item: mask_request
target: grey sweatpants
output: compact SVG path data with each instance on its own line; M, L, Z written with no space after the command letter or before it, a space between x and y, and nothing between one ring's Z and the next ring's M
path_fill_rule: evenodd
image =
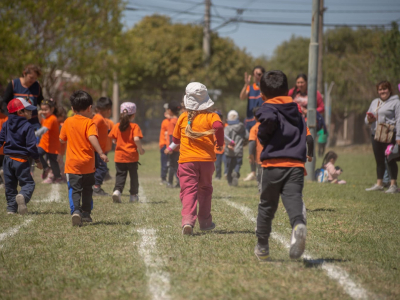
M302 192L304 184L304 169L299 167L294 168L274 167L267 168L263 168L261 184L261 192L258 210L256 235L260 244L267 244L271 231L271 224L278 206L279 200L279 196L281 195L283 204L288 214L292 228L296 225L300 223L306 224L306 210L302 198Z

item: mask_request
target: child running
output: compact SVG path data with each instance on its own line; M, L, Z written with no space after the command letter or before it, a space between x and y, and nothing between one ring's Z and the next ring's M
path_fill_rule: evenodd
M60 171L60 167L58 161L58 155L60 152L60 143L59 141L60 125L56 116L57 112L56 103L53 99L47 99L42 101L40 106L41 108L38 112L39 119L41 123L42 127L34 133L37 137L41 137L38 147L38 151L40 156L40 160L43 167L43 171L42 175L43 183L61 183L62 179ZM53 178L47 178L50 170L53 172ZM47 162L48 159L50 162L50 168Z
M97 127L98 133L98 139L101 149L103 153L107 153L107 148L109 129L109 124L107 120L111 115L112 107L112 100L106 97L102 97L98 99L96 106L96 114L94 115L92 120ZM100 158L99 154L95 153L95 164L96 168L95 175L95 184L93 188L93 196L109 196L101 187L108 170L107 163Z
M213 189L212 184L212 176L215 168L214 164L216 157L214 150L214 133L216 137L218 147L222 147L224 143L224 136L223 125L218 115L208 110L215 103L210 99L205 85L197 82L192 82L186 88L186 94L184 97L184 104L187 111L181 115L176 124L173 134L173 143L167 148L170 152L176 145L180 145L180 152L178 174L181 185L180 197L182 204L182 234L191 236L197 217L199 221L200 230L211 230L215 228L215 224L212 222L211 207L211 202ZM199 209L197 214L197 203L199 203Z
M112 198L114 203L121 203L121 197L125 184L128 172L130 177L130 202L139 202L138 191L139 187L138 172L137 173L138 168L139 154L142 155L146 153L142 146L140 139L143 138L142 132L139 126L133 122L136 112L136 105L131 102L123 102L120 107L120 122L115 125L109 135L113 140L116 145L114 159L116 167L116 180Z
M105 154L108 155L108 154L112 149L112 144L113 146L112 140L109 136L107 140L107 145L105 150ZM114 122L109 118L106 118L106 121L108 125L108 134L109 134L114 126ZM109 172L109 169L107 165L106 164L107 169L106 176L105 174L104 181L108 181L112 180L112 178Z
M306 160L311 161L313 154L313 139L311 135L307 135L307 127L297 105L288 94L288 85L286 76L282 71L276 70L264 73L260 82L260 87L264 104L256 111L256 116L260 123L258 130L258 137L263 147L261 158L263 168L260 201L258 208L258 212L256 233L258 240L254 252L260 261L267 261L269 257L269 246L268 241L270 236L272 221L278 206L280 196L289 216L292 232L290 247L290 258L295 259L300 257L304 253L306 237L306 221L305 208L302 198L302 193L304 182L305 164Z
M334 165L338 157L338 156L335 152L331 151L329 151L325 156L322 163L322 167L320 168L324 168L327 170L328 174L328 182L336 184L346 184L346 181L342 180L339 180L338 177L344 171L339 167Z
M72 226L80 226L84 222L92 222L91 213L93 206L93 200L92 196L93 192L93 187L95 180L94 176L95 170L95 150L104 162L108 162L107 156L103 153L97 137L97 127L91 119L92 114L91 110L93 103L92 97L86 91L76 91L71 95L70 100L73 111L75 115L66 119L61 129L60 138L61 143L67 143L67 147L65 169L68 185L68 191L72 220Z
M22 98L16 98L11 100L7 106L9 113L8 121L3 124L0 134L0 145L4 145L4 157L3 167L5 187L5 191L7 203L7 213L11 215L18 213L22 215L26 214L28 211L26 204L30 201L35 188L35 184L30 171L30 167L29 158L33 158L39 169L43 168L40 162L38 151L36 144L36 139L33 126L29 121L32 116L32 111L36 110L36 107L32 105ZM17 186L22 187L18 193Z

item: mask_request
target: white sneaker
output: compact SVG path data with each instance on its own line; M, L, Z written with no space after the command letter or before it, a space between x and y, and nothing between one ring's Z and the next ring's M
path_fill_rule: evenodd
M290 249L290 253L289 254L291 259L296 259L300 258L303 253L305 249L306 238L307 232L306 225L302 224L298 224L293 228L292 233Z
M250 173L246 176L247 177L242 180L244 181L249 181L256 180L256 175L252 172Z
M384 191L384 187L376 184L370 188L365 189L365 191Z
M18 213L21 215L25 215L28 211L25 201L24 196L22 194L18 194L16 197L16 201L18 205Z
M130 201L131 203L138 202L139 202L139 198L138 195L130 195Z
M193 233L193 227L191 225L187 224L183 226L182 229L182 234L185 235L192 235Z
M385 193L391 194L398 193L398 187L395 185L391 185Z
M115 203L119 203L123 202L121 200L121 192L119 190L115 190L112 195L113 202Z

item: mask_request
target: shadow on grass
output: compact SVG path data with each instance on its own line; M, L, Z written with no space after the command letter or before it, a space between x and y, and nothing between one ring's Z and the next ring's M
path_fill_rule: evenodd
M319 267L324 263L335 263L346 262L350 260L337 259L333 258L321 258L319 259L311 259L313 260L307 259L303 259L303 262L306 268L315 268Z
M333 212L337 211L335 209L327 208L316 208L318 209L309 210L311 209L306 209L307 212L321 212L319 211L326 212Z
M65 215L69 214L69 212L59 211L32 211L30 212L29 213L29 214L34 215L52 215L50 214L58 215L56 214L61 215Z
M168 202L166 201L156 201L142 202L139 201L140 204L163 204Z
M133 223L129 221L123 222L107 221L99 221L97 222L89 223L85 223L83 224L93 226L98 225L130 225Z
M220 234L224 235L235 234L250 234L254 235L255 233L255 232L250 230L236 231L217 230L212 230L210 231L204 231L196 232L192 235L195 236L200 236L208 234Z

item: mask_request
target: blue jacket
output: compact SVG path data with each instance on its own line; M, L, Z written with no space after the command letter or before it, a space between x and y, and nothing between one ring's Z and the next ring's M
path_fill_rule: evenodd
M5 142L4 147L4 155L19 155L31 157L36 160L40 158L39 157L34 130L31 124L26 118L10 114L7 121L3 125L2 129L0 133L0 146Z
M306 162L306 139L307 131L305 122L299 111L298 106L290 97L283 96L270 99L265 102L257 111L256 116L260 123L258 131L258 138L263 147L260 157L261 161L274 158L287 158L296 159L303 162Z

